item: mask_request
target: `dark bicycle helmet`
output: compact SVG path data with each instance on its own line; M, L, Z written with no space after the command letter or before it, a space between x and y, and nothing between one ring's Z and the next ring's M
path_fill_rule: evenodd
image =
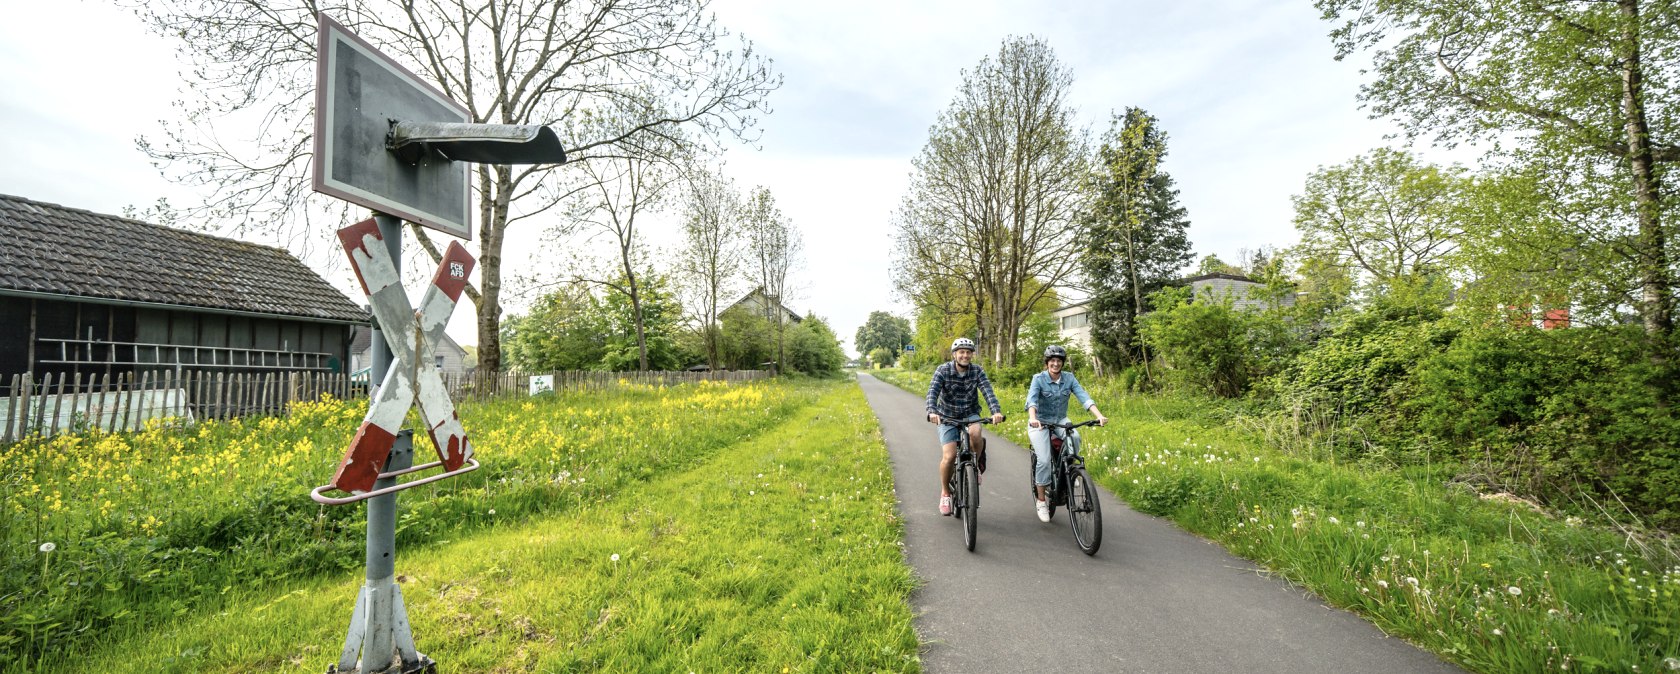
M1052 358L1059 358L1066 362L1068 357L1066 349L1058 345L1051 345L1044 350L1043 359L1047 361Z

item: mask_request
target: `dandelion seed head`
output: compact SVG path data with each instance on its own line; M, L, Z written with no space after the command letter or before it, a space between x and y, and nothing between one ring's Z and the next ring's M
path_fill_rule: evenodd
M1510 595L1515 596L1520 596L1522 592L1521 588L1516 586L1509 586L1506 590Z
M618 562L620 559L620 555L617 553L613 553L610 557L611 562Z
M42 543L39 547L39 551L43 553L52 553L56 548L56 544L50 541Z

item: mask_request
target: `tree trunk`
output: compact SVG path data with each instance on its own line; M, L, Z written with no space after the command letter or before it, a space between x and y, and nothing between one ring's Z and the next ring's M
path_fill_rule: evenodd
M719 365L718 342L717 309L718 295L715 283L709 286L707 307L703 334L705 338L709 370L717 370ZM715 265L712 278L716 278Z
M640 302L639 289L634 274L627 269L628 283L639 354L639 370L644 371L649 370L650 366L647 349L643 311Z
M1673 327L1671 287L1669 276L1666 238L1661 223L1661 189L1659 177L1655 174L1650 143L1650 132L1644 109L1638 0L1619 0L1618 5L1624 18L1622 66L1623 104L1629 153L1628 160L1634 182L1639 233L1638 273L1641 285L1641 314L1647 336L1665 342ZM1663 355L1655 358L1667 360Z
M1142 312L1142 304L1141 287L1137 270L1137 254L1135 248L1136 227L1128 222L1125 236L1126 247L1128 283L1131 287L1133 298L1133 304L1128 317L1127 335L1129 339L1136 342L1145 377L1150 377L1150 358L1147 346L1137 335L1137 321ZM1126 345L1129 353L1131 345Z
M494 372L502 370L502 357L499 333L500 323L501 251L506 225L512 188L508 166L498 166L490 168L480 167L481 223L480 227L481 249L479 263L481 284L478 311L479 366L483 371Z

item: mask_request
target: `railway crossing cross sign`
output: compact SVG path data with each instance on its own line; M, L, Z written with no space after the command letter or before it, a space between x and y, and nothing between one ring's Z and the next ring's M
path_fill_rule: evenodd
M339 230L339 236L379 324L386 327L381 333L395 358L374 393L368 412L330 484L339 490L354 493L371 491L410 408L417 404L444 470L457 471L472 457L472 449L439 372L431 364L435 348L476 262L457 241L450 244L417 311L413 309L397 274L396 267L375 220L370 219ZM407 324L411 329L396 329Z
M416 312L402 287L401 262L403 220L470 240L472 206L468 164L564 164L565 153L555 132L546 126L474 124L467 109L323 13L318 15L316 110L312 183L315 190L374 210L375 218L341 229L338 234L371 304L374 317L370 382L378 382L367 414L330 483L313 489L311 499L328 506L367 501L366 581L358 595L343 650L328 674L414 674L436 671L436 663L416 650L394 567L397 492L474 470L479 464L437 370L432 366L434 351L475 263L459 242L451 242ZM411 432L402 428L407 412L417 404L439 460L413 467ZM440 466L444 472L398 484L397 477ZM327 497L329 490L348 492L348 497Z

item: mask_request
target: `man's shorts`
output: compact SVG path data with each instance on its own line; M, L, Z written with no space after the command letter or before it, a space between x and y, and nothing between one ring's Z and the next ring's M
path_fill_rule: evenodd
M939 424L938 431L941 445L959 442L959 436L965 429L967 424L976 423L982 418L977 415L973 415L963 420L963 426L952 425L943 423Z

